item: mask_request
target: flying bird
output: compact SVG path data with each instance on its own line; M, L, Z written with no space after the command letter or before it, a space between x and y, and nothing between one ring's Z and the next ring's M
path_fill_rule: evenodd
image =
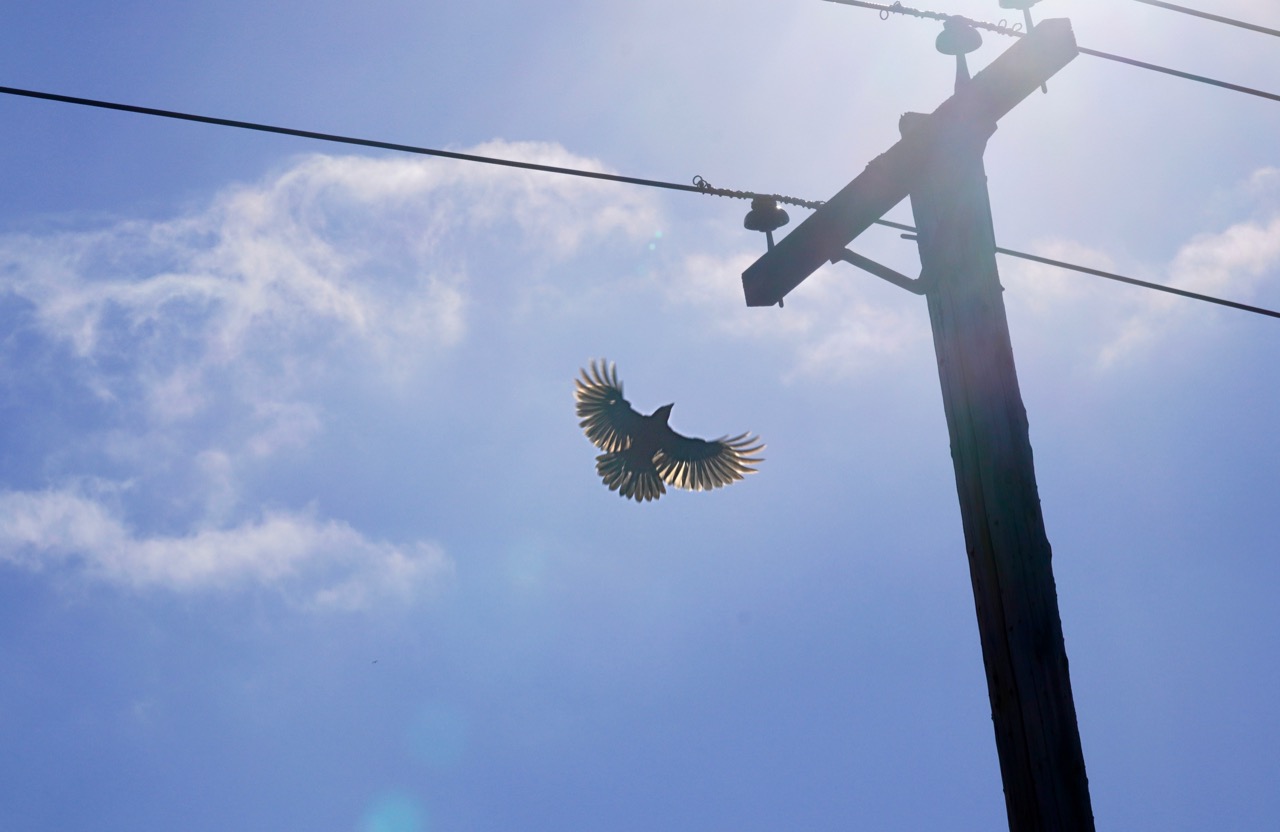
M765 447L757 437L746 433L709 441L680 435L667 425L674 404L666 404L647 416L635 411L626 399L614 365L592 360L589 373L585 368L576 382L576 411L587 438L605 453L596 456L598 473L609 489L639 502L657 499L666 492L665 485L696 491L709 490L730 484L757 470L752 466L764 460L754 455Z

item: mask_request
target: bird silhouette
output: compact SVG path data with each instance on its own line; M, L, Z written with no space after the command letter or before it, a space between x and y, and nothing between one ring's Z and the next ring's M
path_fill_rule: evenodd
M576 410L587 438L605 453L596 457L597 472L609 489L639 502L657 499L666 493L666 485L693 491L709 490L730 484L757 470L752 466L764 460L753 455L765 447L757 437L746 433L710 441L681 435L669 427L668 422L673 404L666 404L647 416L633 409L625 398L613 363L591 360L590 373L584 368L576 382Z

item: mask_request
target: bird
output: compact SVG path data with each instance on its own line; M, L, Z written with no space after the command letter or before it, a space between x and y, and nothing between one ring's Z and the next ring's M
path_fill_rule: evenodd
M764 459L755 455L766 447L756 436L747 433L710 440L683 436L669 427L668 422L674 404L666 404L647 416L635 411L624 397L615 364L593 359L575 382L576 412L587 438L604 453L596 457L597 472L609 489L638 502L656 500L666 493L666 485L693 491L711 490L730 484L757 470L754 466Z

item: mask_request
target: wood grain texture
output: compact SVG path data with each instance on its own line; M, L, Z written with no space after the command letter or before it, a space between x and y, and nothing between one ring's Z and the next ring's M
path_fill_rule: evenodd
M911 195L951 447L1010 826L1016 832L1084 832L1095 829L1051 565L1052 555L1041 511L1025 409L1020 394L995 257L995 242L982 157L988 137L995 131L995 121L978 112L972 119L954 119L934 143ZM926 117L908 113L901 126L909 135Z

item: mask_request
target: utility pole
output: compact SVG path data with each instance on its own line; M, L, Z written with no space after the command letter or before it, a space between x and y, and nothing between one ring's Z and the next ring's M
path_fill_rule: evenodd
M962 59L976 31L958 32L958 70L956 94L931 114L906 114L900 124L902 139L742 274L747 305L773 305L826 261L848 261L927 298L949 434L1009 822L1011 832L1090 832L1094 825L1045 528L1035 478L1026 415L1019 390L995 258L995 242L982 155L999 119L1076 56L1077 50L1068 20L1045 20L972 80ZM916 218L922 275L914 281L845 249L850 240L908 195ZM959 24L946 23L953 37Z
M1014 830L1085 830L1094 828L1047 539L1037 489L1026 415L1020 393L995 259L995 244L982 155L993 125L959 120L941 135L943 143L935 145L910 196L918 230L921 259L960 504L1010 826ZM911 114L903 120L904 129L911 130Z

